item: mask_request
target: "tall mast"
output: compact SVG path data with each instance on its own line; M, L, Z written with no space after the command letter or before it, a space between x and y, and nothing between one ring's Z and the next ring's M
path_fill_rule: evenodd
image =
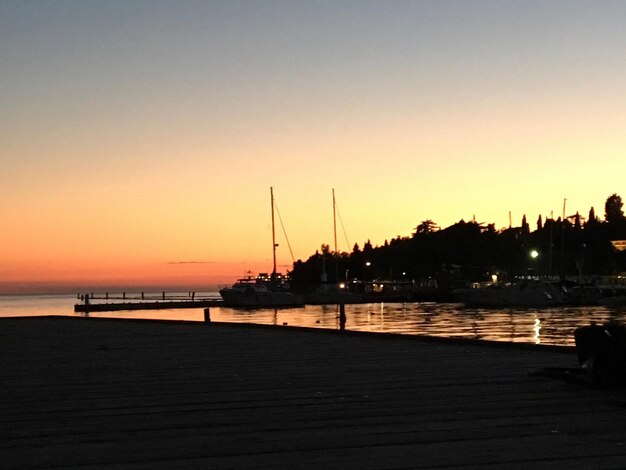
M334 252L337 253L337 241L336 220L336 210L335 191L333 187L332 191L333 201L333 217L334 237Z
M272 244L273 260L273 264L272 279L276 278L276 267L277 269L276 260L276 248L277 246L275 240L275 233L274 210L274 204L273 187L270 187L271 201L271 210L272 232Z
M566 206L567 198L564 198L563 205L562 219L561 230L561 271L560 278L563 279L565 278L565 239L565 222Z

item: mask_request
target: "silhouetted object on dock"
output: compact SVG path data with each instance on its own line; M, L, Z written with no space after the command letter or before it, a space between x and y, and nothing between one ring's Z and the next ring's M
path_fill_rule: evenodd
M586 370L593 385L602 388L608 388L626 385L626 326L620 324L608 323L604 325L593 325L577 328L574 333L578 360L582 368Z
M205 308L204 311L204 322L206 323L210 323L211 321L210 313L210 309L209 308Z

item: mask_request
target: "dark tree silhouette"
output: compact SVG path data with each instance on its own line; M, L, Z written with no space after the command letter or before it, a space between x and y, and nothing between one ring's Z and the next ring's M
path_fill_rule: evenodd
M580 231L581 229L580 215L577 211L574 218L574 228L576 231Z
M614 193L607 198L605 205L605 218L608 228L608 235L610 240L622 240L626 239L626 218L622 210L623 204L620 196Z
M439 228L431 219L427 219L427 220L421 222L416 228L414 234L417 235L423 234L427 234L431 233L435 231Z
M521 226L522 232L524 235L528 235L530 232L530 227L528 223L527 222L526 216L524 213L522 220Z
M623 205L622 201L620 196L615 193L608 197L605 203L605 221L609 223L618 222L624 220L624 214L622 209Z
M421 280L433 278L440 284L447 283L451 286L458 281L478 281L488 279L494 272L501 278L529 274L529 249L536 249L542 254L534 263L537 274L574 276L582 274L606 275L626 270L626 252L617 251L610 241L626 239L626 218L623 213L621 199L616 193L607 198L605 221L598 219L592 206L587 220L578 213L564 220L538 217L536 230L531 232L524 214L521 226L497 230L494 224L481 224L462 220L441 230L429 219L422 221L411 236L405 237L398 236L375 248L368 239L361 251L356 243L351 253L331 253L326 245L304 262L299 260L293 265L292 285L299 288L319 282L322 270L325 265L329 283L344 280L348 274L353 279L404 279Z
M598 220L595 214L595 211L593 207L591 207L589 213L587 223L588 225L589 223L593 224L598 222Z

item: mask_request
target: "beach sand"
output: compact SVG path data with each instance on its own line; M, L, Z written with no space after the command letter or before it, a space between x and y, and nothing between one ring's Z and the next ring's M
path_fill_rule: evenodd
M433 468L626 468L626 400L623 391L602 391L531 374L545 367L577 367L573 348L547 348L401 336L261 326L57 317L0 319L0 465L3 469L80 467L87 468Z

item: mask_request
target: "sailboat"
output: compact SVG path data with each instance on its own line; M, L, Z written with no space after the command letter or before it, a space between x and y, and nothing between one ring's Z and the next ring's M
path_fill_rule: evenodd
M314 289L306 294L306 302L310 304L319 304L323 305L332 304L361 303L364 299L363 293L351 291L348 281L348 273L347 269L345 282L341 282L329 283L327 281L326 265L325 258L323 258L323 271L321 275L321 283L317 285ZM336 219L337 213L337 208L335 194L335 190L332 188L333 222L334 248L334 254L338 255L337 240L337 223ZM339 277L337 272L335 277Z
M243 278L237 280L232 286L223 288L219 291L226 307L239 307L252 308L300 306L304 305L304 298L289 291L289 285L286 277L277 272L276 253L275 225L274 213L275 209L273 187L270 187L271 205L272 236L273 270L270 276L264 273L254 276L250 273Z

